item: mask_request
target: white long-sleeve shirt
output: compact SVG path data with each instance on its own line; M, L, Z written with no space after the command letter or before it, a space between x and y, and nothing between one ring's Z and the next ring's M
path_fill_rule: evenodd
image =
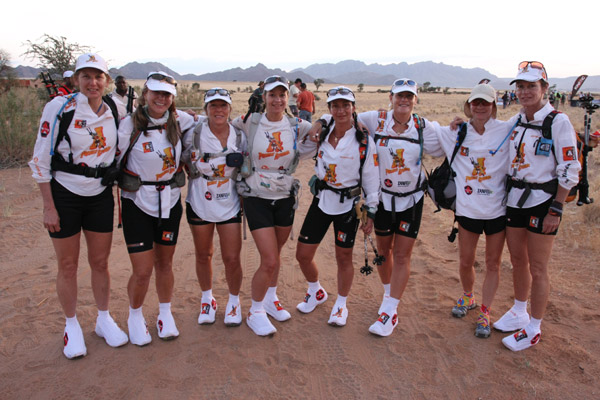
M60 121L56 121L53 133L52 129L60 109L65 104L62 114L75 110L73 118L67 130L72 146L64 138L58 145L58 152L68 163L69 157L69 152L73 151L73 164L84 164L92 168L109 166L115 159L117 136L117 130L113 116L108 106L105 107L105 112L99 116L90 108L87 97L79 92L75 97L67 96L59 96L47 103L43 110L32 159L28 164L33 172L33 178L39 183L49 182L54 177L60 184L73 193L82 196L93 196L101 193L106 187L100 184L101 179L87 177L60 171L51 171L51 150L54 149L59 132ZM69 98L69 103L65 105Z

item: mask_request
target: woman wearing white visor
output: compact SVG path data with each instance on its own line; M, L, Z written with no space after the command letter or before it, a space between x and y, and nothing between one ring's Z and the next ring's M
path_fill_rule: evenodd
M205 92L204 101L204 110L207 117L202 119L195 129L183 138L184 151L181 158L188 166L190 180L186 202L186 214L193 236L196 255L196 272L202 292L201 309L198 319L199 324L214 324L217 303L212 293L212 274L213 238L215 227L218 232L226 279L229 289L229 298L225 311L224 323L229 326L241 325L241 311L239 296L242 280L242 272L240 259L241 243L241 218L240 201L235 186L235 182L246 146L245 135L229 124L232 100L228 91L217 86Z
M362 228L364 234L370 234L373 228L373 221L379 198L379 172L375 164L374 156L376 152L373 140L366 131L357 129L354 94L350 89L340 86L329 90L327 102L331 117L330 122L319 136L315 167L316 174L312 181L311 187L314 197L303 224L298 240L296 256L303 273L308 282L308 289L303 302L297 304L297 309L304 313L312 312L316 306L327 300L327 293L320 285L318 278L318 271L314 256L330 225L334 224L335 253L338 270L338 297L334 305L328 321L329 325L342 326L346 325L348 310L346 302L353 280L354 272L352 252L360 220L355 207L364 191L365 205L369 211L367 222Z
M292 176L300 157L309 157L314 151L315 143L304 140L311 127L310 123L285 115L289 94L289 87L285 78L278 76L271 76L265 80L264 92L265 114L253 113L245 121L240 117L231 122L233 126L244 131L248 140L248 153L241 171L243 179L238 186L238 191L243 197L244 212L260 256L260 264L252 280L252 305L246 319L248 326L258 335L263 336L275 334L276 329L268 319L267 314L279 321L287 321L291 315L282 307L276 292L280 266L280 252L291 231L297 202L296 198L299 184Z
M186 182L180 164L182 146L181 139L193 126L194 122L191 116L175 108L176 82L172 76L160 71L150 73L145 83L138 107L134 113L123 120L119 129L119 145L122 174L119 184L122 190L123 218L123 231L132 266L132 275L128 284L130 307L128 322L130 341L142 347L152 341L142 313L142 308L153 270L156 272L155 282L159 301L159 313L156 324L159 338L172 339L179 335L171 310L171 300L174 283L172 261L177 241L182 210L180 198L180 188Z
M468 311L476 307L474 292L475 275L474 264L478 240L483 232L486 236L485 257L486 271L482 289L482 301L476 325L475 336L487 339L491 332L490 317L490 308L499 284L501 259L505 235L505 207L502 203L505 193L504 187L506 168L508 161L508 136L511 130L511 123L496 120L496 91L490 84L480 84L474 87L468 99L464 104L464 113L469 119L466 128L466 134L459 148L457 148L457 131L448 127L440 128L439 140L446 156L449 161L456 150L451 169L457 174L454 179L456 184L456 219L458 223L459 257L459 272L463 293L452 309L452 316L459 318L466 316Z
M510 139L509 175L507 183L508 193L506 214L507 218L506 239L513 267L514 305L502 318L493 324L494 328L503 332L518 331L503 339L503 345L514 351L522 350L537 344L541 337L541 322L545 312L549 293L549 282L548 265L554 241L562 216L563 206L570 189L578 183L578 174L581 167L577 157L577 146L575 132L567 116L558 112L543 98L549 86L547 72L542 63L535 61L524 61L519 64L517 78L510 83L516 83L516 93L522 108L516 117L517 125ZM530 296L531 304L531 320L527 311L527 301ZM543 126L550 127L545 132Z

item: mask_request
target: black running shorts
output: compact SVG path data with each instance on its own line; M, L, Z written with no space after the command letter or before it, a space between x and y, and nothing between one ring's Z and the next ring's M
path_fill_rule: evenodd
M354 207L346 213L337 215L330 215L325 213L318 207L319 199L314 197L306 216L297 241L308 244L317 244L321 242L332 222L334 226L335 243L337 247L346 248L353 248L359 223Z
M250 231L262 228L278 226L281 227L287 227L292 225L294 220L295 211L293 207L295 202L295 198L291 197L275 200L264 199L256 197L248 197L243 199L243 207L248 223Z
M378 236L388 236L394 234L396 234L412 238L416 238L419 232L422 215L424 200L424 195L414 206L409 208L406 210L395 213L395 220L392 212L385 210L382 203L379 203L374 223L375 233Z
M197 226L213 224L213 223L217 225L222 225L234 223L241 223L241 211L238 212L238 214L228 220L219 222L213 222L204 220L197 215L192 208L189 203L186 202L186 214L187 222L191 225L197 225Z
M123 232L127 246L128 253L137 253L153 249L153 242L167 246L174 246L177 242L180 222L183 211L180 199L170 211L169 218L160 220L160 227L159 224L159 218L151 216L139 209L131 199L121 198L122 202L122 216Z
M60 232L49 232L50 237L55 238L67 238L79 233L81 229L93 232L104 233L108 233L113 231L114 206L114 200L112 191L112 187L106 187L102 193L94 196L81 196L71 192L55 180L53 178L50 183L53 198L58 215L60 219Z
M548 213L549 207L554 199L550 198L545 202L539 205L529 208L519 208L507 207L506 218L506 227L525 228L529 231L535 233L542 234L543 224L543 220ZM556 235L558 231L558 227L555 231L545 235Z
M506 222L506 217L504 216L489 220L473 219L463 216L456 216L457 221L461 227L468 231L479 235L485 232L486 235L492 235L501 232L505 230Z

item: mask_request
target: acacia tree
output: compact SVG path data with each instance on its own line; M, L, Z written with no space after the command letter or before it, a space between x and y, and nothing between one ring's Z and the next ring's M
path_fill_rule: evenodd
M10 54L3 49L0 49L0 77L6 77L11 72L12 68L10 65Z
M359 83L357 87L358 88L358 92L362 92L364 89L364 83Z
M321 87L324 82L324 80L320 78L316 79L315 78L314 82L313 82L316 87L316 92L317 90L318 92L320 85Z
M36 43L28 39L25 44L28 48L23 55L34 60L38 60L38 66L45 69L53 76L61 76L63 72L74 68L76 57L80 54L90 51L91 47L74 43L67 42L67 38L61 36L55 37L45 34Z

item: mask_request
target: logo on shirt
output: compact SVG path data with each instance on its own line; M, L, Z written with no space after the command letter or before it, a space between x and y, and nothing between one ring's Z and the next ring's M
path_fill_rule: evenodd
M80 129L85 128L87 125L87 121L85 120L75 120L74 125L75 128Z
M516 155L514 159L512 160L511 165L511 169L519 168L518 169L519 171L530 167L530 164L526 164L525 161L525 156L524 152L525 148L525 143L521 143L520 148L520 150L518 150Z
M467 195L471 195L473 192L473 190L471 186L467 185L464 188L464 190Z
M213 200L212 199L212 195L211 192L207 191L206 193L205 191L205 199L209 201Z
M41 137L44 138L50 133L50 129L49 122L47 121L43 121L40 131Z
M93 129L93 130L88 127L86 128L88 133L92 138L92 143L88 150L82 152L80 157L93 156L91 155L99 156L104 153L110 150L112 148L106 146L106 138L103 133L103 127L100 126Z
M572 146L568 147L564 147L562 153L563 151L563 160L566 161L571 161L575 160L575 148Z
M329 183L333 185L334 186L339 186L342 184L338 183L337 184L336 164L331 164L327 165L324 165L325 172L324 181Z
M225 176L225 168L226 164L220 164L215 167L214 165L210 164L210 166L213 172L213 177L222 178L226 177ZM210 180L207 182L207 186L209 186L217 184L217 187L221 187L221 186L229 181L228 177L227 179L214 180ZM217 199L218 201L218 196Z
M390 187L393 185L392 181L389 179L385 179L384 181L384 185L389 188Z
M470 157L470 160L474 168L470 176L466 176L466 181L475 180L479 182L486 180L491 179L491 176L487 176L486 174L485 161L485 157L481 157L476 159Z
M164 154L157 150L156 152L163 161L162 173L156 174L156 179L158 180L165 175L171 173L175 172L176 166L175 159L173 154L172 147L168 147L163 150Z
M259 160L265 158L272 157L276 160L289 154L290 154L289 150L284 151L284 147L281 138L281 133L283 133L279 131L272 134L272 135L268 132L264 132L265 135L269 143L264 153L259 152Z
M463 156L469 156L469 148L467 147L461 146L460 151L460 155Z
M399 175L411 169L405 167L405 161L403 157L404 149L396 149L394 153L394 149L389 149L389 152L393 160L391 167L388 169L386 169L386 174L396 173Z
M142 142L143 152L146 153L154 152L153 143L151 142L144 142L143 144Z
M375 153L373 155L374 162L374 166L378 167L379 166L379 162L378 155L379 154Z

